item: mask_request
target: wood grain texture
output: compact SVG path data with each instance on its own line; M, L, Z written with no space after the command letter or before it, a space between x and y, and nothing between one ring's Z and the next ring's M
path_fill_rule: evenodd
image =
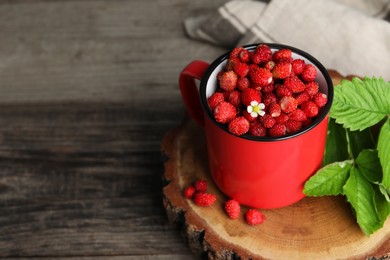
M278 209L262 210L266 220L260 225L253 227L245 223L244 216L249 207L241 206L240 217L236 220L229 219L223 209L224 202L228 200L220 191L212 181L208 170L206 142L203 129L190 120L167 134L161 148L166 152L169 158L165 165L165 176L168 184L164 188L164 204L171 223L180 229L192 251L198 255L214 259L319 259L323 260L344 259L385 259L390 257L390 218L382 229L368 237L360 230L350 208L343 197L307 197L290 206ZM208 187L207 192L215 194L217 198L216 203L209 207L199 207L182 195L183 190L197 179L207 179Z
M163 166L159 146L165 132L180 121L184 112L177 84L178 73L192 59L213 60L223 49L190 40L184 34L182 22L185 17L210 11L226 1L140 0L74 0L68 1L18 0L0 2L0 257L24 259L169 259L190 259L194 257L179 236L168 224L161 200Z

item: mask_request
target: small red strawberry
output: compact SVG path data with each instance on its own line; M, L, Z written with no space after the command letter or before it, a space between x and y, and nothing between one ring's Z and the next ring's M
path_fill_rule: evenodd
M289 120L289 115L285 114L286 113L282 113L277 117L275 117L275 120L277 124L283 124Z
M305 85L298 77L294 76L290 77L288 77L285 79L283 84L289 88L290 88L293 93L299 93L305 90Z
M250 124L250 126L249 133L254 136L262 136L260 137L266 136L267 131L265 127L258 121L257 120Z
M236 47L230 52L229 57L230 58L239 58L241 51L246 50L242 47Z
M301 109L297 108L297 109L290 113L289 115L289 119L302 122L306 120L307 120L307 116L306 115Z
M195 181L194 185L193 185L196 191L201 192L206 192L207 188L207 184L206 180L204 180L200 179L200 180Z
M273 83L272 83L268 84L268 85L261 88L261 92L264 93L269 93L274 91L275 87Z
M267 62L271 60L272 56L272 50L268 47L270 46L263 44L261 44L256 47L256 48L251 59L254 64L258 64Z
M268 129L268 135L272 137L278 137L282 136L286 134L286 126L284 124L278 123L277 123L270 129Z
M286 61L291 63L292 61L292 51L289 49L281 49L275 52L274 52L272 57L275 62Z
M271 128L275 125L276 121L271 115L267 114L263 115L265 116L260 117L259 121L262 123L265 128Z
M312 101L320 108L326 105L327 101L327 95L322 93L318 93L313 96Z
M221 102L215 107L214 112L214 116L216 121L223 124L226 123L230 122L232 120L236 117L236 108L231 104L227 102L223 101L224 102Z
M245 89L241 94L241 101L245 106L249 106L252 101L255 101L259 103L261 102L261 95L260 91L256 90L252 88L247 88L249 89Z
M203 207L207 207L212 205L216 200L216 196L213 194L202 192L196 192L193 198L194 203L199 206Z
M308 82L314 81L316 77L317 73L317 71L314 65L310 64L306 64L300 76L303 81Z
M239 91L235 90L229 93L228 102L230 103L237 108L239 108L241 105L241 93Z
M273 117L278 117L281 113L281 108L279 104L275 102L270 104L269 103L268 110L268 114L272 116Z
M275 67L276 63L274 61L270 60L266 62L263 67L266 69L270 70L271 72L274 67Z
M213 110L220 102L224 101L224 95L222 93L216 92L215 93L211 95L208 99L208 104L211 110Z
M319 86L317 82L313 81L314 82L310 82L306 84L306 86L305 90L311 97L318 93L319 90Z
M264 103L266 107L267 106L272 103L277 102L278 102L278 99L275 94L271 92L272 93L265 93L262 99L262 103Z
M250 58L250 54L248 50L244 49L240 51L238 55L238 57L242 62L247 63L249 62Z
M240 59L236 57L232 57L228 59L226 64L225 69L227 71L233 70L233 68L236 63L240 63L242 61L238 60Z
M272 73L269 70L255 66L251 66L250 70L249 71L249 76L252 82L257 85L261 86L265 86L271 83L273 79L272 77Z
M196 191L196 189L192 186L188 186L190 187L185 188L183 192L183 193L185 197L185 198L190 199L192 199Z
M303 70L305 65L305 61L301 59L295 59L296 60L293 60L292 65L293 73L294 71L295 75L297 75L301 74Z
M224 205L224 209L226 213L230 219L237 219L239 217L240 211L240 204L236 201L232 199L230 200L228 200Z
M316 116L318 113L318 107L314 102L310 101L305 101L307 102L302 103L300 107L301 107L302 111L306 114L306 116L310 118Z
M220 76L219 80L219 84L222 89L226 91L231 91L235 89L237 84L237 80L238 78L234 71L226 71Z
M238 62L238 63L233 64L233 70L236 74L237 76L241 78L246 76L248 74L249 70L249 65L246 65L248 64L242 62Z
M280 98L287 96L292 96L292 92L290 88L284 85L280 85L280 84L276 86L276 91L275 91L277 96Z
M296 98L298 105L300 105L304 102L310 100L310 95L305 91L302 92L296 95L298 96L294 97Z
M278 62L272 70L272 74L274 78L279 79L284 79L291 75L292 67L291 63L286 62L282 61L283 62Z
M237 87L240 91L244 91L246 89L250 87L250 82L248 78L246 77L242 77L244 78L239 78L237 81Z
M249 130L250 124L248 120L244 117L243 116L239 116L232 120L228 125L229 132L239 136L244 134L248 132Z
M255 209L250 209L246 212L245 217L247 224L252 225L257 225L263 223L265 219L265 216L259 211Z
M295 98L290 96L286 96L282 98L281 98L279 102L279 104L281 108L282 111L286 113L290 113L296 109L298 104Z
M289 120L285 123L286 131L287 134L292 133L299 131L302 127L302 122L297 121L293 120L289 119L291 120Z

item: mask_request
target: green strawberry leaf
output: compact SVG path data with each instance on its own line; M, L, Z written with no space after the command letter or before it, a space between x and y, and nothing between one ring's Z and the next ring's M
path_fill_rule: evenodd
M379 187L375 185L374 187L375 197L375 204L379 219L380 219L380 223L381 227L382 227L384 223L387 219L390 214L390 201L387 200L389 199L385 197L378 188Z
M352 131L348 129L346 129L347 134L348 138L348 143L352 157L355 159L357 158L360 152L364 149L375 149L376 147L373 137L371 133L370 128L367 128L361 131Z
M377 183L379 187L379 189L382 194L389 203L390 203L390 189L385 188L383 185L384 184L378 183Z
M343 188L349 176L349 171L353 164L353 160L346 160L341 162L335 162L324 167L317 171L317 173L310 178L305 184L303 192L307 195L310 196L338 195L343 193Z
M387 119L387 120L382 127L380 131L378 142L377 151L378 149L378 156L380 160L382 166L383 172L383 178L382 183L384 187L388 190L390 190L390 119ZM390 101L387 102L390 103Z
M341 124L353 131L356 130L362 130L376 124L383 118L390 113L390 82L386 82L381 78L370 78L366 77L363 81L358 78L353 78L352 81L343 80L340 85L334 88L334 100L330 112L330 116L336 119L336 122Z
M374 189L371 185L363 176L360 172L359 168L351 167L350 170L350 176L343 188L344 194L346 195L347 199L354 209L356 216L357 222L364 233L368 236L380 228L381 228L381 222L377 212L377 209L375 205L375 194Z
M355 161L357 166L357 167L362 170L360 171L367 180L373 183L377 183L381 181L382 179L382 169L378 156L378 151L373 149L369 150L365 149L360 152Z
M341 124L337 124L333 118L329 118L328 129L328 133L327 137L324 157L323 164L326 165L334 162L347 160L349 158L348 149L348 145L347 141L346 130Z

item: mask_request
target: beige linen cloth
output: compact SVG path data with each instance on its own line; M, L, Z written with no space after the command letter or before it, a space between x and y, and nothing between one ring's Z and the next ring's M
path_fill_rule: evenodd
M335 69L344 75L353 74L361 76L381 77L388 81L390 80L390 0L279 0L265 1L236 0L228 2L213 13L202 16L188 18L183 24L189 37L229 48L236 46L262 42L267 43L278 43L293 46L303 50L314 56L327 68Z

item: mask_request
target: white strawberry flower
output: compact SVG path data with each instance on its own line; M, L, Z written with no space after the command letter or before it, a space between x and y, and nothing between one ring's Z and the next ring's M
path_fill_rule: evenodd
M256 117L259 116L257 115L264 116L265 113L264 108L265 110L265 105L263 103L259 103L256 101L252 101L248 107L247 106L247 111L252 117Z

